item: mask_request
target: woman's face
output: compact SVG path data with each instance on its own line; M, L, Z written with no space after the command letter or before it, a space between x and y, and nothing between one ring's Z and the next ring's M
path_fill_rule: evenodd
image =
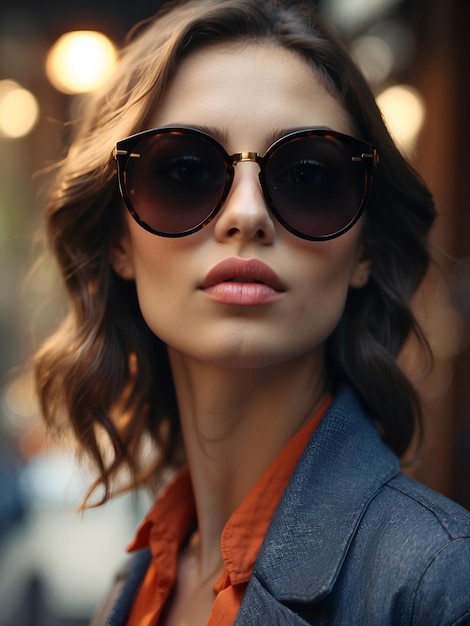
M367 261L361 258L361 222L337 239L320 242L302 240L286 230L268 213L259 182L259 166L251 161L236 164L233 185L223 207L209 225L194 234L176 239L156 236L143 229L128 214L126 234L113 251L112 264L123 278L135 280L141 309L147 324L172 350L197 360L227 367L248 367L267 366L307 357L322 368L324 343L340 320L349 287L362 287L367 280ZM327 127L346 134L353 134L352 124L346 111L325 88L305 61L293 52L270 45L223 44L197 51L183 61L153 117L151 126L177 125L203 127L221 142L229 154L244 151L264 153L280 130L308 127Z

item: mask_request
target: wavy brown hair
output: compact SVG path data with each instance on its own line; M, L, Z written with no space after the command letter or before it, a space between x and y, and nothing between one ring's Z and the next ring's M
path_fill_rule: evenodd
M380 159L364 221L364 243L373 268L367 287L350 291L343 316L327 345L327 369L333 389L345 382L353 386L382 431L384 439L397 454L402 454L409 444L420 410L416 393L396 363L397 355L411 332L424 339L410 308L410 300L430 264L427 238L435 213L432 197L424 184L398 151L386 129L370 89L341 44L321 25L312 2L264 0L188 0L171 4L136 30L123 50L115 74L105 88L90 98L76 129L68 154L56 167L46 203L47 238L58 262L71 307L66 321L39 349L35 358L36 383L41 409L47 424L56 429L71 427L82 450L88 453L98 467L98 478L90 491L102 486L101 502L109 498L119 472L124 468L131 469L130 486L144 483L167 466L179 462L180 436L177 404L165 345L149 331L140 313L134 283L121 280L110 267L110 248L123 229L123 206L118 193L112 152L115 141L146 128L182 58L197 49L221 42L245 41L274 44L300 53L352 117L359 136L377 147ZM150 437L158 456L142 461L142 443Z

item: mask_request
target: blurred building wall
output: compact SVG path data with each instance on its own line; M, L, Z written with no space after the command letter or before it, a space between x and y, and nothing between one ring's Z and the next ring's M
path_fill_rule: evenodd
M426 435L424 451L410 471L428 485L452 497L470 509L470 361L469 338L470 303L470 155L467 147L470 136L470 103L468 65L470 50L470 4L464 0L423 0L416 4L414 17L417 40L416 56L412 71L412 80L426 101L427 117L419 142L415 165L433 192L440 215L433 231L432 240L437 264L430 273L422 291L424 327L431 331L431 343L435 353L434 371L418 383L424 402Z

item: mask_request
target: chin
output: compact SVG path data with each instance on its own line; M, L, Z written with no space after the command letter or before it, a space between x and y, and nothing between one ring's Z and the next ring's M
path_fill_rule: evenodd
M234 345L221 345L219 341L216 347L209 350L207 346L202 349L189 349L175 346L174 350L182 356L207 366L229 369L257 369L274 367L283 364L293 363L299 359L310 358L322 351L313 350L305 351L305 346L282 350L282 346L274 345L272 341L267 345L263 345L259 342L252 341L244 344L239 342Z

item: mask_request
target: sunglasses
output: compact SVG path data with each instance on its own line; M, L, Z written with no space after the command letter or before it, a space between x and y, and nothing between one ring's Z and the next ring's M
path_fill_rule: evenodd
M241 152L230 155L212 136L198 130L182 127L165 127L140 132L116 143L114 154L117 164L119 188L127 208L133 217L143 228L156 235L167 237L180 237L192 234L209 224L221 208L229 193L235 174L235 166L246 161L257 162L260 168L259 179L267 207L273 216L289 231L300 238L310 240L327 240L341 235L355 224L365 208L370 192L373 172L378 162L377 149L364 141L334 131L321 129L299 130L285 135L272 144L263 156L255 152Z

